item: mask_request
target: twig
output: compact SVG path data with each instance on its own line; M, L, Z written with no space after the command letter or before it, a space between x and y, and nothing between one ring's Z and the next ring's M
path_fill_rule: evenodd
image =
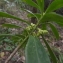
M15 54L19 49L21 45L20 43L15 49L6 60L5 63L8 63L10 60Z
M15 54L17 52L27 39L29 37L27 37L22 41L24 42L20 42L22 43L18 45L15 49L6 60L5 63L8 63Z

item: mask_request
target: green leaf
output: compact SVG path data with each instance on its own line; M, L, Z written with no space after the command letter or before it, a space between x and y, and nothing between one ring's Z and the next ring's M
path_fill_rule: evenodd
M63 56L62 52L59 56L60 62L61 63L63 63Z
M12 51L13 48L11 46L7 45L8 46L3 49L7 51Z
M47 30L47 26L46 28L47 24L48 23L44 23L40 26L42 26L42 30Z
M22 10L27 12L38 19L36 15L29 10L25 9L22 9Z
M36 1L38 2L36 3L35 1L31 0L23 0L23 2L27 3L27 4L40 10L40 11L43 15L44 7L44 0L39 0L41 1L37 0Z
M36 0L41 12L43 15L44 9L44 0Z
M0 34L1 39L3 37L10 37L8 36L13 37L17 37L17 38L19 37L13 34Z
M38 5L33 1L31 0L22 0L29 5L39 9Z
M59 39L59 34L57 30L53 24L49 23L51 29L57 39Z
M46 13L51 12L58 9L63 7L63 0L54 0L49 6L46 11Z
M25 11L29 13L28 16L29 18L33 17L37 17L36 18L38 21L41 16L41 14L37 13L33 13L30 11L26 9L21 8L21 10Z
M58 25L62 27L63 27L63 23L59 22L57 22Z
M22 38L18 36L12 36L11 39L14 43L19 42L17 43L22 42Z
M9 14L4 12L0 12L0 17L12 18L18 20L26 23L29 24L29 22L19 18Z
M55 55L49 45L45 39L43 35L42 34L42 38L44 42L45 43L49 53L51 58L53 62L53 63L57 63L57 59Z
M58 14L54 12L49 12L51 13L46 13L42 19L41 20L42 23L45 22L49 21L47 22L51 21L50 22L52 21L56 23L58 22L63 23L63 16Z
M15 36L12 34L0 34L0 37L9 36Z
M2 24L2 26L10 28L20 28L22 27L12 24Z
M33 13L33 14L30 13L28 14L28 17L32 18L31 17L36 17L39 20L39 18L42 16L39 13ZM34 15L33 15L34 14Z
M7 43L12 43L12 41L8 38L6 38L3 40Z
M42 44L38 38L33 36L30 36L28 40L28 42L25 49L25 53L26 63L50 63L50 61L49 57Z
M17 34L0 34L0 38L5 37L10 37L10 39L14 42L15 40L15 44L18 40L18 42L22 39L22 35L21 37L16 35Z

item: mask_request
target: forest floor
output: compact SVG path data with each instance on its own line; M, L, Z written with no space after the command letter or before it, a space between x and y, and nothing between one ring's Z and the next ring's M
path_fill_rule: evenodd
M50 41L49 44L51 47L52 48L56 51L55 55L56 54L58 53L57 48L62 54L63 52L63 29L59 27L58 30L60 34L60 39L58 40L57 41L54 37L54 35L51 39L50 36L46 37L46 40L49 41ZM14 49L14 48L11 50L9 46L10 51L9 49L8 51L8 47L6 51L5 48L10 44L4 43L4 44L0 44L0 63L5 63L6 58L7 59ZM23 63L25 61L24 52L23 50L19 50L18 53L17 51L13 58L8 62L10 63ZM12 47L14 46L10 46ZM52 42L51 43L51 41L52 41Z
M45 40L51 41L53 42L49 42L49 43L52 49L52 47L59 49L59 51L63 53L63 28L58 27L58 30L60 34L60 39L58 40L55 39L53 35L51 39L50 36L45 38L47 39ZM5 61L9 56L11 54L15 47L13 48L14 47L8 44L3 42L4 43L0 44L0 63L5 63ZM18 53L17 51L13 58L8 62L10 63L23 63L25 61L24 52L23 50L19 50ZM23 13L22 12L20 16L20 14L19 12L17 16L24 19L28 20L26 16L26 12L23 16ZM26 24L20 24L20 22L15 22L11 20L12 22L10 23L16 23L14 24L18 23L18 25L26 26L24 25ZM11 32L16 32L14 33L18 32L20 33L22 30L20 32L18 31L20 30L15 30L13 28ZM7 19L7 23L9 20L11 19ZM15 14L15 13L14 12L14 14ZM10 46L11 46L11 47L10 48ZM12 49L11 50L11 48L12 48ZM55 48L55 50L56 50L56 49ZM58 51L57 50L57 52L58 52Z

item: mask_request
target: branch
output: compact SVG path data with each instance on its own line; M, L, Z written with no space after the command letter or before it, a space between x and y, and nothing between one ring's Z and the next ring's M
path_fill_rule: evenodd
M15 54L19 49L21 45L20 43L10 55L5 62L6 63L8 63Z
M27 40L28 36L23 40L24 41L20 43L10 55L6 60L5 63L8 63L15 54L20 48L22 45L23 47L24 42Z

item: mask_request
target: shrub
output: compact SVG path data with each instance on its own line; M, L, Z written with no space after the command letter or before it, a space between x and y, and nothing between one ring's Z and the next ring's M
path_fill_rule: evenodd
M52 11L54 11L62 7L63 7L63 0L54 0L48 7L44 13L44 0L36 0L36 4L34 1L30 0L23 0L24 2L33 7L37 8L40 12L38 13L32 13L31 11L24 9L23 10L29 13L28 16L29 17L36 17L37 21L37 24L30 23L29 21L23 20L22 19L6 13L2 12L0 12L0 17L12 18L18 20L27 24L27 26L20 35L2 34L4 35L0 34L0 36L9 36L16 37L20 38L16 40L20 41L20 45L21 47L25 45L25 58L26 58L25 62L28 63L51 63L50 58L51 56L51 58L53 62L54 63L59 63L59 62L52 50L48 44L48 43L44 37L44 35L48 33L47 25L48 26L49 26L54 34L57 40L58 38L59 40L59 34L56 28L53 23L57 23L58 25L63 26L63 16L58 14L54 12ZM47 48L50 55L50 57L49 56L44 47L40 41L39 38L41 36ZM19 26L11 24L4 24L1 26L4 26L14 28L12 27L17 28L21 28L19 27L23 28L20 26ZM38 27L40 24L41 27L40 28ZM8 62L7 60L6 63Z

